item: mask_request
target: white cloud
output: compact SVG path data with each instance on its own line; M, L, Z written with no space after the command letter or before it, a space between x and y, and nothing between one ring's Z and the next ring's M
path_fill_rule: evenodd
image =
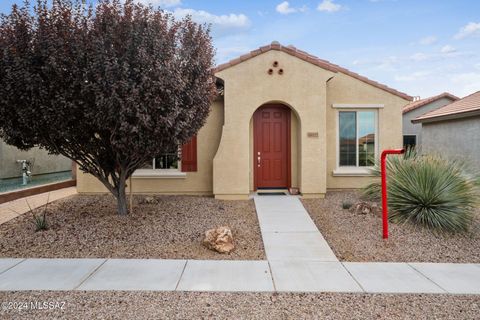
M340 4L334 3L334 0L324 0L318 5L317 9L318 11L333 12L339 11L342 7Z
M458 93L460 96L464 96L470 94L479 90L480 86L480 73L474 72L468 72L466 73L462 73L454 75L451 78L452 83L456 85L459 88Z
M181 4L181 0L136 0L136 2L145 4L146 5L152 4L153 6L168 7L173 7L178 6Z
M217 49L216 54L216 59L218 64L223 63L229 60L249 52L251 49L245 46L219 46Z
M446 45L441 48L440 52L446 54L452 53L458 51L455 48L449 45Z
M428 36L423 38L418 42L422 45L430 45L436 43L438 39L436 36Z
M419 72L413 72L412 74L401 76L402 75L397 75L393 78L397 81L406 82L412 81L416 81L420 79L422 79L430 75L431 73L432 72L424 71L417 71Z
M410 57L411 60L418 61L423 61L428 59L428 56L426 54L422 53L416 53L411 56Z
M280 13L281 14L287 15L291 13L302 12L306 12L308 9L309 8L305 5L301 7L297 8L295 8L291 7L288 1L284 1L276 6L276 11Z
M251 23L249 19L246 15L242 14L234 14L234 13L223 15L217 15L201 10L187 9L181 8L177 8L173 11L173 15L177 18L182 18L187 16L191 16L193 21L200 23L206 23L212 25L212 30L219 35L229 32L233 30L243 30L248 28Z
M294 8L290 7L289 3L288 1L284 1L276 6L276 11L280 13L281 14L287 15L288 14L297 12L298 11Z
M466 25L460 29L460 31L453 37L456 39L462 39L471 36L480 36L480 22L476 23L475 22L471 22Z

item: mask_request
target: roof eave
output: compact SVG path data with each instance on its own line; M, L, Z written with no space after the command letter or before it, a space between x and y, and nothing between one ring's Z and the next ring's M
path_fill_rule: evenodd
M435 96L429 98L421 99L423 102L413 107L402 110L402 114L406 114L411 111L416 110L437 101L441 99L449 99L453 102L454 102L461 99L460 98L450 93L446 92L445 92Z
M477 109L473 110L451 114L444 115L440 115L432 117L421 118L412 119L411 122L415 124L416 123L428 123L444 121L458 119L470 117L475 116L480 116L480 109Z

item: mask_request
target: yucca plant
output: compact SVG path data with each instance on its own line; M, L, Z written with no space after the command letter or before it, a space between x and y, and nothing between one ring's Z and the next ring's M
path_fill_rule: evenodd
M473 219L473 211L478 204L479 192L479 174L467 166L463 161L445 159L436 155L419 155L413 150L409 150L405 156L390 157L387 161L388 199L388 205L391 213L389 217L392 222L410 222L440 231L460 232L468 229ZM378 200L381 194L380 183L376 182L366 187L363 192L367 198ZM374 172L379 175L378 165Z

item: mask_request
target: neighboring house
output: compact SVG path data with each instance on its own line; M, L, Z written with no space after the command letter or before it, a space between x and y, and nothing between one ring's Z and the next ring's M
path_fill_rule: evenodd
M31 171L32 175L39 175L49 173L63 172L71 170L72 166L72 161L62 156L49 155L46 151L38 148L33 148L28 151L23 151L11 146L0 140L0 179L5 179L21 177L22 175L22 164L16 161L23 160L28 160L31 164Z
M292 46L286 47L274 42L215 68L215 75L224 92L212 104L210 114L205 125L191 142L183 147L179 161L174 160L175 156L171 151L161 155L143 168L134 173L132 183L133 193L196 194L209 194L221 199L247 199L252 190L297 187L304 197L323 197L328 189L351 188L363 187L374 179L369 169L381 150L389 148L398 148L402 146L402 109L413 97L366 78L341 67L315 57ZM77 188L80 193L106 192L105 188L94 177L84 174L77 174Z
M466 160L478 168L480 168L480 91L479 91L445 106L422 115L412 120L413 123L422 125L422 148L423 152L437 153L455 158Z
M412 120L421 115L449 104L459 99L459 98L449 93L445 92L429 98L415 100L407 105L403 109L403 146L414 146L420 149L422 138L422 126L418 123L412 123Z

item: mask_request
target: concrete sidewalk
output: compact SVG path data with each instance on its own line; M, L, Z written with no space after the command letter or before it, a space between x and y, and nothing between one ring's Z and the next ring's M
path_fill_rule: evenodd
M480 265L472 264L400 263L372 263L301 261L239 261L193 260L129 259L0 259L0 291L53 290L66 290L177 291L234 292L339 292L394 293L476 294L480 294Z

